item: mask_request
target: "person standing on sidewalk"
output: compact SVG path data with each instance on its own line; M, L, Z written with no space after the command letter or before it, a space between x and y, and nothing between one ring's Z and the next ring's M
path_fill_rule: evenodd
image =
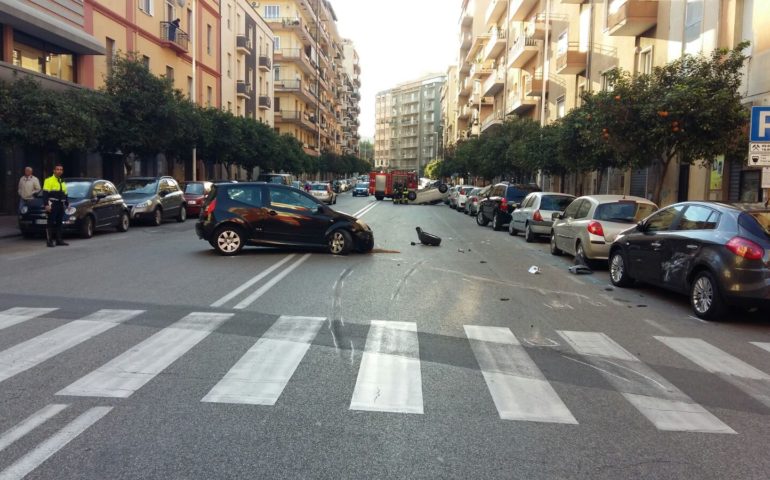
M31 167L27 166L24 170L24 175L20 178L18 186L18 194L20 198L19 207L19 212L24 205L26 203L24 202L32 199L34 195L41 190L40 183L37 177L33 176L33 171Z
M48 215L46 233L47 246L51 247L58 245L66 246L69 245L62 240L62 224L65 211L69 204L67 197L67 188L66 183L62 180L63 170L63 165L56 165L52 176L45 179L43 186L43 195L45 210Z

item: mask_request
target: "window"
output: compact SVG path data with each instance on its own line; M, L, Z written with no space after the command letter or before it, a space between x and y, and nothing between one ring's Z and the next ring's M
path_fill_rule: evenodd
M14 48L13 53L13 65L21 67L20 66L22 65L21 58L21 51Z
M557 39L557 44L556 55L559 56L563 55L567 53L569 44L568 39L568 29L560 33Z
M231 53L228 53L227 56L227 74L228 78L232 78L231 72L232 66L232 57Z
M578 209L582 204L585 200L575 200L568 206L564 212L564 218L574 218L577 213Z
M207 106L211 107L213 100L213 90L211 86L208 86L207 89Z
M281 47L281 39L279 36L275 36L273 40L273 46L274 51L279 51Z
M565 96L561 96L557 98L556 103L556 110L557 118L561 118L565 116L566 112L566 109Z
M111 194L106 187L105 182L95 182L93 186L91 197L95 198L101 195L101 196L105 197Z
M108 195L116 195L119 193L118 192L116 188L113 184L109 182L105 182L104 185L105 191L106 191Z
M573 198L569 196L545 195L541 199L539 208L543 210L550 211L556 211L561 212L565 210L572 202Z
M174 78L174 68L169 66L166 66L166 78L170 79L172 82L173 84Z
M710 208L698 205L690 205L685 211L682 216L677 227L677 230L706 230L715 229L719 221L720 214L716 211Z
M266 5L264 8L265 15L263 16L267 19L280 18L280 6L276 5Z
M212 27L211 25L207 25L207 53L210 55L212 52Z
M197 30L198 29L193 29L193 13L191 9L187 9L187 31L189 39L190 40L192 40L192 34L193 30Z
M279 81L281 80L281 76L280 72L281 72L280 66L275 66L274 69L274 79L275 81Z
M176 19L175 12L175 6L174 4L175 0L166 0L165 11L165 17L166 21L170 22Z
M106 36L106 54L105 58L106 60L107 72L111 73L113 68L116 50L115 47L115 40L114 40Z
M611 92L613 89L613 85L608 76L609 71L603 71L605 72L601 72L601 90Z
M191 76L187 76L187 85L188 100L193 101L193 80Z
M151 16L154 14L154 0L139 0L138 5L139 5L139 9L145 13Z
M142 62L145 67L145 68L149 69L150 67L150 57L146 55L143 55L142 58Z
M645 225L645 232L654 232L668 230L671 226L676 218L681 208L670 207L660 211L648 219Z
M253 186L249 187L232 187L226 190L227 199L255 207L262 207L263 204L262 199L262 188L258 186Z
M703 0L687 0L686 6L684 32L684 51L691 54L698 53L701 49L701 44L700 40L704 13L704 9Z
M594 219L623 223L635 223L653 213L657 209L651 204L643 203L639 203L632 201L621 201L617 202L602 204L598 206L594 215Z
M643 74L651 74L653 70L653 53L652 46L641 51L639 59L639 66L638 73Z
M300 191L292 190L281 188L269 187L271 205L277 207L296 210L304 210L315 211L319 204L314 200L308 197Z
M584 200L581 204L574 218L577 219L582 219L587 218L592 207L592 202L588 201L589 200Z
M227 9L227 21L226 19L227 24L227 28L231 30L232 28L231 20L232 16L232 7L228 2Z

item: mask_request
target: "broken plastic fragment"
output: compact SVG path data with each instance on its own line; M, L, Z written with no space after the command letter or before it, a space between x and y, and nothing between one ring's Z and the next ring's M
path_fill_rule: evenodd
M586 266L581 264L577 264L569 267L569 272L573 274L592 274L593 272L590 268Z
M540 270L538 266L531 266L528 271L531 274L539 274L540 272Z

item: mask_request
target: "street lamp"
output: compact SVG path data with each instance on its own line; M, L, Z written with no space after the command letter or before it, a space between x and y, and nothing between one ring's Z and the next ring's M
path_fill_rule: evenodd
M197 104L196 76L197 52L196 12L197 8L194 0L190 0L190 5L192 9L192 24L190 27L190 34L193 40L192 53L192 74L191 89L192 87L191 97L193 105ZM192 181L197 181L197 146L194 144L192 151Z

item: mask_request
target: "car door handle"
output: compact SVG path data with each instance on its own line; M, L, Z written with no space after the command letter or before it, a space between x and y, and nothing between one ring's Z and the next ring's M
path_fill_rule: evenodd
M653 247L657 248L661 246L662 244L659 242L652 242L650 245Z
M276 216L278 213L275 211L273 210L271 210L267 213L271 216Z
M698 245L690 244L686 245L686 247L687 249L694 250L699 248Z

